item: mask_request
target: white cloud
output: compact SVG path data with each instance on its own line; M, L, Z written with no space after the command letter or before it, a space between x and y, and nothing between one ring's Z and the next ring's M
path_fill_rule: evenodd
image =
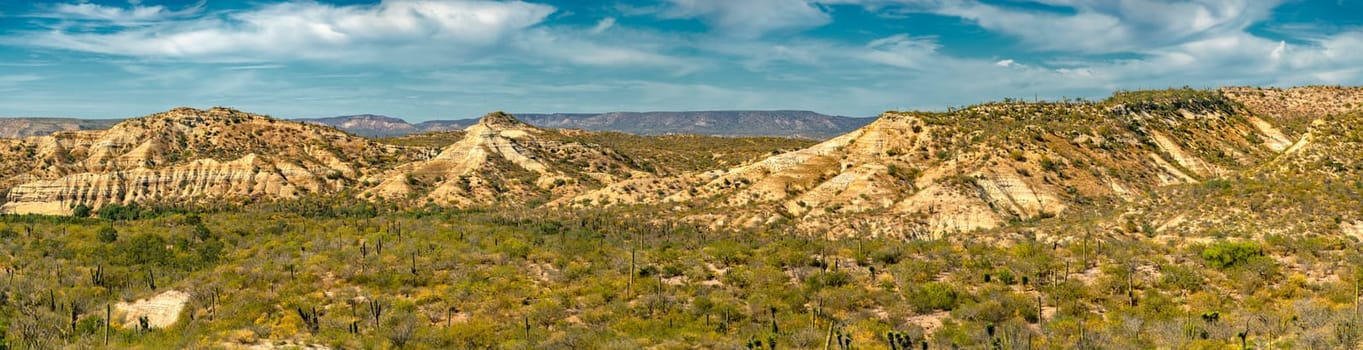
M78 31L58 26L49 31L27 33L6 40L24 45L165 61L256 64L296 61L405 67L424 67L513 62L544 66L563 64L603 66L635 66L664 67L679 75L696 70L696 63L661 53L668 48L654 37L635 31L615 29L610 36L593 36L615 27L615 18L605 17L592 28L544 26L545 20L558 9L547 5L516 1L459 0L455 1L387 0L375 5L336 6L308 1L275 3L249 9L120 27L107 31ZM82 8L92 17L114 17L129 11L145 11L143 18L166 17L162 7L139 7L154 10L124 10L79 3L55 8Z
M925 39L918 39L902 34L871 41L866 46L866 50L859 54L860 58L872 62L902 68L922 70L932 68L935 64L943 62L945 57L938 56L936 52L940 46L933 41Z
M659 15L664 18L699 18L722 33L742 38L757 38L769 33L802 30L822 26L831 22L832 17L813 1L801 0L667 0L671 5L661 9Z
M602 18L590 31L593 34L599 34L606 31L613 27L616 23L616 19L613 17Z
M63 3L50 6L50 11L39 15L39 17L73 20L102 21L125 25L144 23L187 17L197 14L202 10L204 2L202 1L197 4L180 10L172 10L162 5L148 6L140 6L140 2L130 2L131 7L127 8L108 6L92 3Z
M498 47L509 37L541 22L556 9L549 6L519 2L465 1L386 1L372 6L334 6L312 2L280 3L249 10L125 28L106 33L94 32L72 32L59 29L49 32L30 33L23 40L27 45L124 56L215 61L248 61L303 60L360 63L419 62L458 62L477 58ZM105 11L80 4L71 8L89 8L85 12L92 16L118 15L120 10ZM158 17L162 9L141 14L146 18Z
M986 3L976 0L861 0L862 5L873 6L895 5L898 11L921 12L962 18L989 30L1017 38L1037 51L1057 51L1095 54L1128 52L1240 32L1249 26L1270 16L1272 10L1285 0L1122 0L1100 1L1062 0L1034 0L1029 2L1064 8L1066 12L1022 9Z
M1363 30L1312 31L1312 35L1269 39L1248 32L1250 27L1264 22L1277 1L1215 0L1033 0L1066 11L1032 10L1005 1L887 0L664 0L651 8L618 8L614 13L561 15L596 20L586 24L554 25L553 7L524 2L462 1L387 1L376 5L338 6L307 2L266 5L242 10L152 20L111 30L85 31L56 26L47 31L24 33L23 44L128 57L127 78L104 85L100 96L118 100L115 90L150 91L171 106L179 99L271 108L260 111L315 115L381 105L398 113L469 117L491 110L578 111L763 108L809 109L832 113L864 116L897 107L938 109L1004 98L1104 97L1112 90L1180 86L1337 84L1363 84ZM1015 41L996 52L959 55L950 36L934 37L930 30L912 26L904 34L880 33L871 39L842 39L789 34L831 23L833 5L860 4L888 16L907 11L957 17ZM707 24L714 33L675 32L610 16L644 16L695 19ZM35 77L0 77L0 88L18 81ZM235 62L231 65L195 66L200 62ZM324 106L299 103L323 101Z

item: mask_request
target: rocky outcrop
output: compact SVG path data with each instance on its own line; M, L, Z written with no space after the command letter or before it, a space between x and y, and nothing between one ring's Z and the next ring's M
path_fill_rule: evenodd
M1266 119L1290 139L1302 137L1314 120L1351 111L1363 109L1363 87L1319 86L1304 86L1306 87L1280 88L1227 87L1218 90L1229 98L1244 106L1251 112Z
M5 195L0 212L24 214L66 214L78 203L93 207L139 202L195 202L237 198L291 198L310 193L334 193L355 185L354 179L405 157L401 149L378 144L331 129L284 121L223 108L204 110L182 108L146 117L127 120L104 131L69 132L10 141L9 147L0 151L4 164Z
M121 318L121 324L130 325L136 325L139 320L145 318L149 328L167 328L173 326L179 319L180 315L191 296L187 293L175 290L170 290L151 297L130 302L119 302L113 306Z
M289 163L274 164L252 154L237 160L222 163L211 159L194 160L188 164L156 169L140 168L94 173L80 173L49 180L41 180L20 184L10 189L6 203L0 206L0 211L9 213L68 214L71 208L79 204L98 207L110 204L127 204L137 202L180 201L201 201L228 198L292 198L305 193L315 193L338 189L313 173L321 169L308 169Z
M640 172L613 151L602 147L567 140L559 131L535 128L502 111L483 116L478 123L465 129L462 139L444 148L432 159L407 164L370 179L379 184L361 196L391 200L420 198L419 202L458 206L486 205L496 203L523 203L532 198L577 193L591 186L615 182Z
M943 113L890 112L863 128L805 149L778 155L712 176L692 176L673 181L690 182L663 196L625 196L624 186L638 186L636 182L611 186L581 196L577 205L601 205L600 198L615 198L617 203L674 203L702 209L704 215L720 215L724 220L705 219L737 226L759 226L787 218L805 231L865 234L869 227L882 233L924 236L997 227L1013 221L1062 216L1072 208L1136 200L1156 188L1223 176L1260 164L1284 150L1285 135L1268 122L1254 117L1218 92L1174 90L1119 94L1108 101L1073 103L991 103Z

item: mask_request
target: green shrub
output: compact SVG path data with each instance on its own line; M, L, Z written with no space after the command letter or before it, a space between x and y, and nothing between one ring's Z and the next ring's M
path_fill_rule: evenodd
M872 259L876 262L887 265L894 265L903 259L903 253L898 247L885 247L873 253Z
M854 280L850 274L842 271L829 271L827 272L821 272L813 274L805 278L806 285L815 289L821 289L825 287L841 287L852 283Z
M72 216L75 217L82 218L89 217L92 211L91 207L82 203L83 204L78 204L72 208Z
M98 229L96 233L96 237L100 242L107 243L111 243L116 241L118 237L116 229L111 226L105 226Z
M936 310L953 310L958 304L958 293L954 288L947 284L939 282L929 282L910 290L907 297L910 305L916 312L930 312Z
M211 239L213 236L212 232L203 224L198 224L193 228L192 233L193 238L200 241L205 241Z
M1201 256L1210 266L1223 269L1243 264L1253 257L1263 255L1261 249L1258 244L1251 242L1237 242L1221 241L1208 246L1202 250Z
M141 206L135 203L126 206L118 204L109 204L102 207L95 214L102 219L110 221L125 220L134 220L142 217L142 210Z

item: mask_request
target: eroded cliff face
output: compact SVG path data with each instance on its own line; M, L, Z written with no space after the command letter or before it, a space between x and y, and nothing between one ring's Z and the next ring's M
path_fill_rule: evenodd
M73 174L54 179L22 183L10 189L6 203L0 209L7 213L69 214L70 208L82 203L97 208L112 203L154 202L183 199L192 201L255 197L292 198L300 194L323 192L336 188L338 184L328 184L315 173L332 169L307 169L286 163L276 165L252 155L237 160L224 162L209 159L197 160L187 164L154 169L142 168Z
M354 178L402 159L402 149L381 145L328 128L275 120L271 118L223 108L200 110L182 108L146 117L127 120L105 131L62 132L49 136L6 141L8 147L0 152L5 162L3 182L7 190L0 212L22 214L68 214L77 203L95 207L116 203L220 200L228 198L291 198L308 193L333 193L354 185Z
M938 236L949 233L998 227L1008 223L1064 215L1073 208L1127 202L1140 199L1156 188L1223 177L1261 164L1284 151L1293 141L1276 127L1218 92L1177 91L1168 93L1136 96L1122 95L1097 103L992 103L944 113L889 112L866 127L809 148L783 154L717 174L649 182L670 189L662 196L628 196L622 186L639 186L635 183L615 185L580 196L577 205L673 203L705 212L705 223L752 227L788 220L805 231L850 235Z

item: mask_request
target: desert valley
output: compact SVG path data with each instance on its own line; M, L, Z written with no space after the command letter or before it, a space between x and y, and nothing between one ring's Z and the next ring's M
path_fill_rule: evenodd
M1120 92L1102 101L997 101L940 112L889 111L857 130L821 141L770 137L659 136L537 127L497 111L460 130L377 138L225 108L180 108L95 129L4 139L0 152L3 219L6 340L16 347L234 347L629 348L645 346L844 348L997 348L1216 347L1219 343L1330 349L1363 339L1363 328L1354 327L1361 278L1363 159L1363 88L1314 86L1297 88L1180 89Z

